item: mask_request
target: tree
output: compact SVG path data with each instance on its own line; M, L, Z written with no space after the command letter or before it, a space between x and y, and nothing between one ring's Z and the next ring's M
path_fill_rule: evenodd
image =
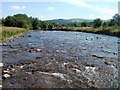
M99 18L98 18L93 21L93 22L95 29L97 27L101 27L102 23L102 20Z
M32 26L30 20L26 14L17 14L13 16L10 16L6 17L3 23L5 26L10 26L17 27L26 28L30 29Z
M15 17L9 16L5 18L3 24L3 25L8 26L14 26L15 21L14 18Z
M48 23L46 22L42 22L41 25L41 29L42 29L46 30L48 27Z
M108 25L107 21L106 23L105 21L102 25L103 27L107 27Z
M50 24L49 26L48 24L48 28L50 31L53 27L54 26Z
M32 22L32 26L34 30L37 29L39 29L39 25L40 21L39 22L38 18L33 18Z
M81 25L81 27L85 27L89 24L86 22L82 22Z
M109 26L120 26L120 15L116 14L112 17L114 18L109 21Z

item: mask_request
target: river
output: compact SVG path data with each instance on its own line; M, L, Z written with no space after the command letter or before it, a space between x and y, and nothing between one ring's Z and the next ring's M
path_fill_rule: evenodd
M10 88L22 88L20 87L29 88L27 87L36 88L71 88L75 87L80 88L117 88L118 86L118 66L119 62L118 57L118 38L116 37L111 36L94 34L88 33L79 32L61 31L32 31L34 32L29 32L19 39L15 39L17 40L11 42L7 42L2 48L2 58L4 66L3 69L3 75L7 74L10 76L8 77L3 77L3 87Z

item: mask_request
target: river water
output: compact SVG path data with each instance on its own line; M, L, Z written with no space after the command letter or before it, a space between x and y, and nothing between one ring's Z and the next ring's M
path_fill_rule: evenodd
M23 37L14 41L5 43L8 45L3 46L2 52L3 64L4 64L3 71L3 75L7 72L10 76L9 78L5 78L3 77L3 87L10 88L10 87L19 88L23 87L26 88L30 87L33 88L71 88L75 87L80 88L117 88L119 83L118 80L118 66L119 62L118 55L118 46L119 42L117 37L102 35L87 33L80 32L60 31L32 31L34 32L29 32Z

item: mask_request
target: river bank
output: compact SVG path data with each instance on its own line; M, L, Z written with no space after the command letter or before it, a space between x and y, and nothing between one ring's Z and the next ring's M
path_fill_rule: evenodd
M61 28L57 28L49 30L48 31L69 31L80 32L91 33L105 35L113 36L120 37L120 34L119 27L102 27L98 28L88 27L63 27ZM23 28L11 27L2 27L1 29L2 31L0 33L1 37L0 35L0 41L1 39L0 43L3 42L3 43L9 41L13 41L11 40L17 39L27 32L30 30L28 30ZM47 31L48 30L41 30L43 31ZM29 31L34 31L35 30L31 30Z
M53 30L57 31L55 30L62 31L72 31L81 32L92 33L97 34L106 35L113 36L120 37L120 28L118 27L102 27L98 28L88 27L63 27L61 28L57 28L52 30L55 31Z
M22 28L14 27L1 27L0 36L0 45L5 45L6 41L7 42L13 41L22 37L24 37L25 33L29 32L30 30ZM32 31L32 30L31 29L31 31Z

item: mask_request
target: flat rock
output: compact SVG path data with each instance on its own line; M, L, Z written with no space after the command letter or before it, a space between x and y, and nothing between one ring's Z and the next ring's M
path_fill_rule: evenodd
M4 74L3 77L5 78L9 78L12 77L8 74Z
M42 52L42 49L36 49L37 52Z
M11 71L4 70L3 72L5 73L9 73Z

